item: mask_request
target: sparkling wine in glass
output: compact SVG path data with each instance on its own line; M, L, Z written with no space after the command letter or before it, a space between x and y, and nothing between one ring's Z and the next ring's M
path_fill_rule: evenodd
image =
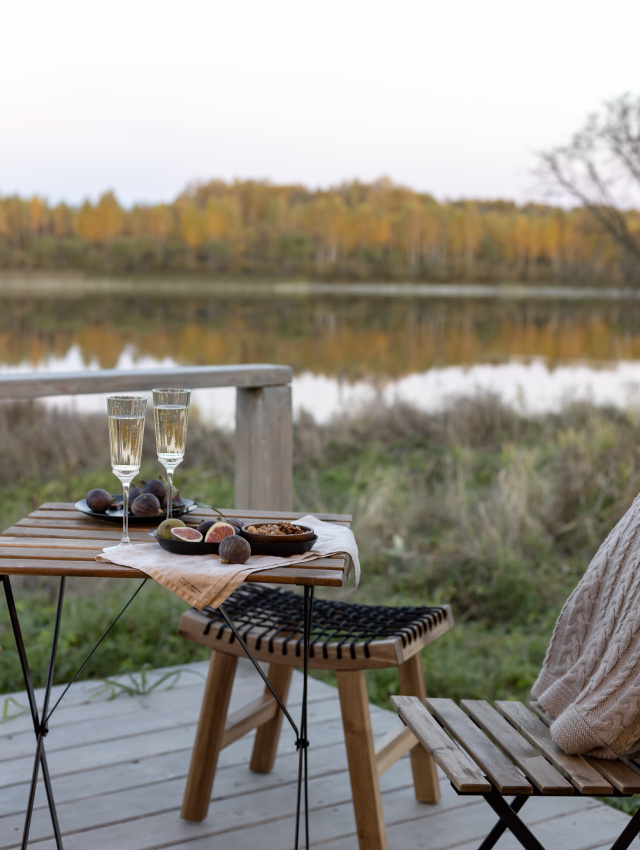
M158 459L166 470L169 487L167 505L167 518L172 517L173 486L173 473L184 457L186 442L188 418L191 390L173 388L161 389L152 390L153 398L156 441Z
M132 545L128 533L129 497L130 484L139 471L140 467L147 398L136 396L114 396L107 399L110 451L112 470L122 483L123 491L123 531L120 543L112 547L105 547L104 551L114 551Z

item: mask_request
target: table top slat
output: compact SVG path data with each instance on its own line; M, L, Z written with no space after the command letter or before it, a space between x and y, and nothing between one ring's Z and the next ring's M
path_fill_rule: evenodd
M39 558L46 560L67 560L91 562L95 559L96 554L102 550L103 546L97 546L93 549L69 547L65 545L60 545L58 548L54 545L38 551ZM1 559L3 563L8 559L12 558L21 559L33 559L34 551L33 547L8 547L0 549ZM110 545L113 541L107 540L103 540L104 545ZM64 542L60 540L60 544Z
M129 578L144 578L145 574L134 568L117 565L110 562L99 562L92 559L85 559L81 561L62 561L54 559L16 558L0 558L0 575L32 575L45 576Z
M239 509L226 507L218 510L227 517L267 521L276 519L293 520L308 514L314 515L319 519L330 522L351 525L352 519L351 515L347 514L317 513L312 510L292 512ZM79 513L72 502L48 502L39 506L38 511L70 511L76 514ZM194 513L208 516L219 516L215 509L200 504Z
M115 525L111 527L106 525L100 528L69 528L59 525L54 527L46 526L30 526L16 525L7 529L0 538L0 548L3 544L3 535L15 537L19 536L27 539L38 538L83 539L107 539L111 541L118 541L122 535L122 529ZM138 542L149 542L148 530L139 531L129 530L130 540Z
M343 587L344 577L342 571L332 570L325 570L321 571L310 568L295 567L283 567L260 571L251 574L244 580L249 582L270 583L275 583L291 585L302 584L314 586Z
M607 796L614 793L614 788L595 768L581 757L564 753L553 741L548 727L521 702L511 701L495 701L496 709L535 747L574 785L581 794Z
M92 553L112 544L114 539L106 537L102 539L94 538L61 539L54 537L40 537L28 539L24 536L7 537L3 535L0 539L0 554L4 557L12 557L14 548L27 547L31 551L37 549L57 548L61 546L66 548L83 549Z
M48 559L63 559L67 557L75 559L93 559L96 552L101 551L104 546L111 545L115 539L119 539L119 535L114 538L69 540L65 538L39 538L27 542L24 537L6 538L0 537L0 558L23 558L38 557ZM332 555L316 559L308 563L307 567L319 570L345 571L346 567L346 560L340 555ZM150 539L146 539L139 542L152 545L154 541ZM298 568L296 564L289 566L282 564L283 568L290 569Z
M542 794L562 795L574 793L574 788L534 747L511 726L508 721L487 702L483 700L462 700L460 705L523 772Z
M471 757L481 768L501 794L518 795L533 794L534 789L520 770L491 741L465 712L452 699L428 698L424 701L426 706L448 732L458 741Z

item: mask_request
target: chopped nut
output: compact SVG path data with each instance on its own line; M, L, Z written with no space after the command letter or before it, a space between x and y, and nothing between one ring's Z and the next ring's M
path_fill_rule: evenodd
M253 526L247 528L248 531L271 536L283 536L304 533L300 527L285 521L282 521L277 523L266 523L256 528Z

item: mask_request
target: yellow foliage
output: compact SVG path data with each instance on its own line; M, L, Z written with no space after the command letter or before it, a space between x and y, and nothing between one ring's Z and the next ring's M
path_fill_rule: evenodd
M564 279L587 275L613 282L623 281L629 259L618 243L594 223L584 208L568 210L540 205L519 206L512 202L471 200L439 203L430 195L393 184L387 177L368 184L352 181L327 190L311 190L299 185L276 186L264 181L213 181L192 185L172 203L139 205L122 209L113 192L106 192L95 204L87 199L78 209L62 204L50 208L43 198L0 197L0 240L16 250L29 252L35 240L42 236L61 239L74 235L91 247L93 260L109 265L111 256L150 256L149 240L156 246L153 262L187 267L230 272L277 272L281 269L311 273L314 269L323 274L427 279L474 278ZM632 210L624 213L630 233L640 235L640 213ZM111 243L122 235L130 240L111 253Z

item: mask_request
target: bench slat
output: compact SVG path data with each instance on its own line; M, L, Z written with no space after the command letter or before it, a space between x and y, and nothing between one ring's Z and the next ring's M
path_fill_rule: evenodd
M424 702L428 709L466 750L482 769L502 795L515 795L532 794L534 789L523 774L489 739L452 699L428 698Z
M523 772L542 794L552 794L556 795L571 794L575 791L573 786L559 774L557 770L488 703L483 700L462 700L460 705Z
M637 772L620 760L615 761L595 758L586 755L581 757L596 770L622 794L629 795L640 793L640 777ZM549 726L548 719L536 702L532 701L529 706L531 710L545 725Z
M589 795L612 795L615 789L595 768L579 756L565 754L553 741L547 726L521 702L511 701L496 701L494 705L528 741L541 751L551 762L581 793Z
M461 793L490 793L491 786L475 763L469 759L449 737L434 718L429 713L418 697L408 696L392 696L391 700L399 715L414 734L420 743L430 753L454 786Z
M584 756L585 760L616 788L622 794L627 795L631 795L640 793L640 777L635 771L620 760L614 761Z

